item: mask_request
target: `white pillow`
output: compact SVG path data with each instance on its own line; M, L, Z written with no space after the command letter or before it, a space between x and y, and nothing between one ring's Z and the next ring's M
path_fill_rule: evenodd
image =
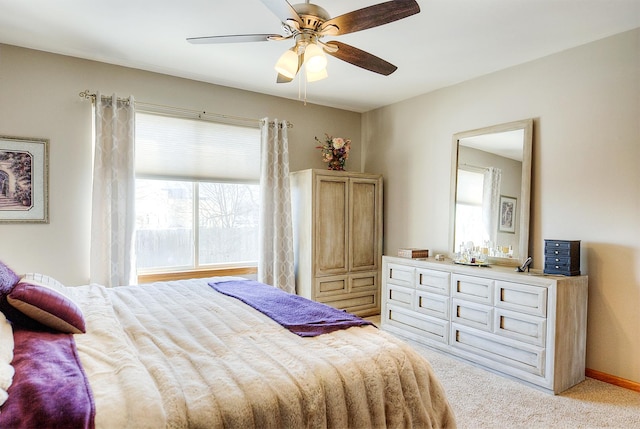
M48 287L55 290L64 295L66 295L67 289L62 283L52 277L43 274L37 273L26 273L21 277L20 281L32 284Z
M7 400L8 396L7 391L13 380L14 369L11 363L13 359L14 342L13 337L13 330L11 325L7 320L4 314L0 312L0 407Z

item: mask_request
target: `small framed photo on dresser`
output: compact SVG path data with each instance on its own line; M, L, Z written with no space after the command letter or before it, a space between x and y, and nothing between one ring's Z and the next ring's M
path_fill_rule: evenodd
M0 136L0 223L48 223L48 139Z
M515 219L517 204L517 198L501 195L499 203L499 232L515 233Z

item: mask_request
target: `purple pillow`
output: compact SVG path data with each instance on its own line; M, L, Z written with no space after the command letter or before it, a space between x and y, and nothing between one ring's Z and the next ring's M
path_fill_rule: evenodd
M13 288L19 281L19 276L12 270L2 262L0 260L0 295L10 293Z
M33 320L49 328L59 332L77 334L86 332L84 317L81 311L73 301L61 293L48 287L23 282L19 282L7 296L7 301L9 305L28 317ZM20 321L12 320L10 321L20 324ZM7 318L12 319L11 314Z

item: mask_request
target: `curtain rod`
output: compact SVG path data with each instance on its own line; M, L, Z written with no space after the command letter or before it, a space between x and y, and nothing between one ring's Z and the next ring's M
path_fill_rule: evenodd
M261 119L242 117L208 112L185 108L171 106L138 101L134 101L136 108L140 108L140 110L152 113L179 113L185 115L193 115L198 119L208 120L209 119L220 119L230 121L249 122L260 123ZM95 102L97 94L88 90L86 90L79 93L80 97ZM129 103L129 98L123 98L117 97L118 101ZM293 128L293 124L288 122L287 123L287 128ZM110 96L102 95L102 99L111 98ZM270 124L274 124L272 121Z
M479 170L483 170L485 171L489 170L489 167L485 167L473 165L471 164L462 163L458 165L460 166L458 167L467 167Z

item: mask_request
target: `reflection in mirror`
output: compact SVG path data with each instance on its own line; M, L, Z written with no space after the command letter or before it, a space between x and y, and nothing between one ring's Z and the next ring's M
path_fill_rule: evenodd
M533 120L529 119L456 134L453 140L453 162L452 166L450 250L454 259L459 262L473 264L495 263L509 265L519 265L528 257L531 157Z

